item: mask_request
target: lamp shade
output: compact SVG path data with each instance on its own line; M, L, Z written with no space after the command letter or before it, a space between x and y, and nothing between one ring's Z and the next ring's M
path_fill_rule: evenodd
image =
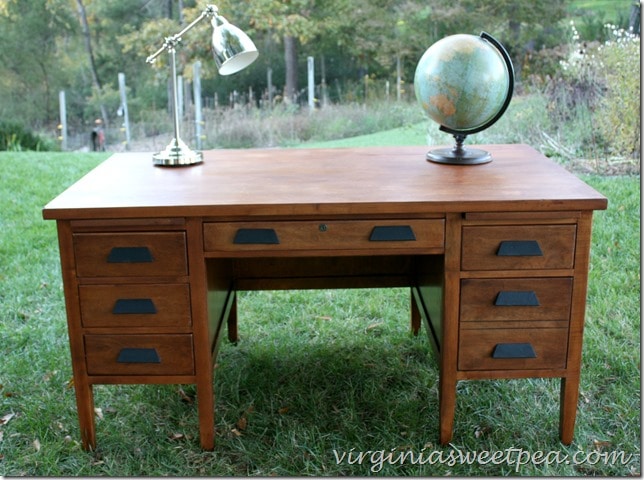
M223 16L218 16L211 21L213 28L212 42L214 57L218 70L221 75L228 75L233 74L243 69L252 63L259 55L256 47L251 39L239 28L231 24Z

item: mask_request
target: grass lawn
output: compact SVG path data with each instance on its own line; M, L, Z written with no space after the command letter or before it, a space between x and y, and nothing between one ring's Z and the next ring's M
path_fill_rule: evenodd
M55 225L42 220L41 209L51 199L105 158L106 154L0 153L0 266L0 476L95 476L374 475L575 475L628 475L640 473L640 178L587 176L582 178L609 198L609 209L595 215L581 389L575 439L570 447L558 442L558 379L459 382L453 445L438 447L438 368L425 336L411 337L408 328L409 291L405 289L250 292L240 295L240 342L236 347L223 342L216 368L217 444L214 453L199 449L197 412L192 385L95 386L98 450L89 453L81 449L71 371ZM491 452L520 452L524 455L547 454L538 462L520 466L509 462L461 462L458 455ZM425 456L426 462L396 461L405 453ZM390 144L395 141L384 133L377 137ZM361 459L357 453L372 451Z
M573 13L593 12L599 15L606 22L613 23L617 22L620 18L628 19L629 18L631 6L637 2L630 0L573 0L569 5L568 10Z

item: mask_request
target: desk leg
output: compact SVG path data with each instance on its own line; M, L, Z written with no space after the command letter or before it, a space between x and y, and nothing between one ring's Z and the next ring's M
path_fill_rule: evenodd
M96 433L95 426L93 388L86 380L74 377L74 386L76 397L77 407L82 445L85 450L94 450L96 447Z
M228 338L231 343L237 343L239 339L238 333L237 310L237 295L235 294L231 305L227 320Z
M215 421L214 414L214 398L213 377L212 372L209 376L202 374L202 378L197 381L197 396L200 436L200 440L202 449L210 451L214 449L214 425ZM207 376L209 378L203 378Z
M456 388L457 380L454 374L449 374L445 372L441 372L439 383L440 394L439 397L439 409L440 427L439 440L442 445L446 445L452 440L456 401Z
M413 294L413 289L410 289L411 318L411 330L414 336L417 336L420 330L421 326L421 314Z
M440 359L439 404L440 426L439 440L442 445L448 444L452 440L456 401L457 370L458 354L458 341L460 297L461 227L462 220L458 214L448 214L447 221L445 242L446 246L443 283L444 288L442 302L442 340L440 348Z
M567 445L572 443L574 435L574 430L576 418L579 388L579 376L572 378L562 378L560 390L560 423L559 430L561 442Z

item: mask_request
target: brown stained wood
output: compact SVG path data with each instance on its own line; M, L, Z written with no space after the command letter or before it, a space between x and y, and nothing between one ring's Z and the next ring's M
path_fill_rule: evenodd
M567 329L555 329L549 328L535 329L524 328L520 329L489 329L461 330L459 338L458 370L533 370L551 368L562 368L566 367L567 343ZM493 358L494 349L500 344L530 344L536 354L536 358Z
M161 327L190 327L191 322L190 307L190 293L188 284L137 284L111 285L83 285L79 287L82 325L88 328L95 327L120 328L145 327L153 329ZM143 313L137 313L135 305L131 306L132 302L142 302L147 310Z
M85 338L87 357L87 370L89 375L192 375L194 371L193 346L192 335L186 334L142 335L133 335L107 334L97 335L87 334ZM158 361L150 361L146 358L139 360L133 355L126 359L135 358L131 361L119 360L124 350L134 350L143 350L147 352L153 352Z
M423 319L439 357L439 442L451 442L456 402L456 385L459 380L546 377L561 377L560 437L565 444L573 439L581 362L592 210L606 208L607 199L527 145L482 146L493 154L493 163L477 166L439 165L425 161L426 147L234 150L204 152L204 164L183 168L153 167L150 154L126 153L114 155L51 202L42 210L45 219L57 219L62 271L77 407L84 449L96 448L92 384L196 383L201 448L214 449L214 361L225 322L230 341L238 341L236 291L240 289L295 288L412 287L411 331L417 333ZM146 313L114 314L114 304L120 299L150 300L157 310L152 322ZM537 242L540 255L499 256L500 244L507 242ZM495 305L499 292L529 292L539 299L539 305ZM279 243L234 242L240 229L273 231ZM495 358L498 344L506 354L508 344L531 344L535 358ZM112 249L140 250L154 261L108 262Z
M333 149L289 149L221 150L204 152L204 164L183 168L164 168L152 166L151 153L121 153L111 157L46 206L44 216L49 219L64 218L79 219L230 215L248 216L265 215L344 215L448 212L581 210L606 209L606 199L580 180L527 145L487 145L481 147L492 153L493 162L483 165L466 167L434 164L425 160L426 147L380 147Z
M187 263L185 232L170 232L138 233L80 233L74 234L74 249L77 265L77 273L79 277L116 276L155 276L184 275L188 272ZM143 249L150 256L141 261L110 261L110 256L115 249L124 249L126 248Z
M515 225L498 226L467 226L463 227L462 266L463 270L510 270L543 268L548 269L565 269L573 267L574 252L576 229L575 225ZM507 241L534 242L538 245L542 255L524 256L499 256L499 250L502 243ZM523 221L529 224L529 217Z
M215 222L204 223L204 240L206 252L230 252L251 251L271 254L276 251L286 251L291 253L298 250L316 250L363 249L374 250L383 249L390 253L394 251L417 250L426 250L433 249L441 253L444 243L444 219L419 220L415 219L400 219L396 220L330 221L309 221L229 222L225 223ZM267 244L260 241L253 243L236 243L236 239L240 231L250 232L259 231L263 232L270 231L275 244ZM374 240L374 231L388 228L394 229L399 228L410 235L396 239L394 234L391 240Z
M479 322L483 327L486 321L499 321L568 320L570 313L572 286L572 278L531 278L509 279L469 279L461 281L461 307L460 322ZM503 298L501 294L519 292L531 300L535 301L536 305L499 305Z

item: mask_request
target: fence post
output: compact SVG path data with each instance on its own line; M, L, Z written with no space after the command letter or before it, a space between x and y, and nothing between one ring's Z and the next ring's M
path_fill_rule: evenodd
M396 60L396 70L397 74L396 85L397 96L397 100L399 103L401 99L402 87L402 74L401 72L402 68L401 63L401 59L400 55L397 55Z
M314 95L315 91L314 78L314 57L310 56L307 59L308 81L308 102L309 108L311 112L315 109Z
M120 94L121 103L121 107L120 111L122 112L124 119L123 125L125 133L125 149L129 151L131 139L130 134L129 117L127 103L126 92L125 77L124 73L118 73L118 79Z
M196 61L193 65L193 92L195 111L195 126L196 148L201 151L202 148L202 109L201 86L200 75L201 65L201 61Z
M59 127L60 133L59 137L58 137L61 142L61 150L65 151L67 148L67 127L66 108L66 104L65 91L61 90L59 93L59 105L60 123Z
M269 109L272 109L273 99L273 93L272 72L273 74L272 68L268 67L267 70L267 75L268 93L268 97Z
M640 26L641 6L638 1L638 3L632 3L631 8L629 22L629 32L636 35L640 35Z

